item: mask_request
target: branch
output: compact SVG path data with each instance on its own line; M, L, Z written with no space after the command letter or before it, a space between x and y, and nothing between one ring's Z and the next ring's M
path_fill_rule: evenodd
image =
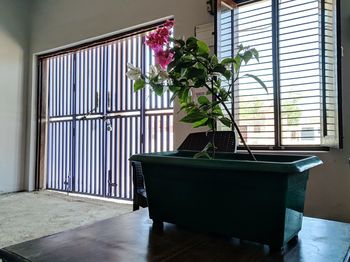
M216 97L223 106L225 110L228 114L234 126L234 127L237 131L241 140L242 140L244 146L247 150L249 154L252 158L255 162L256 160L256 159L254 155L247 144L246 143L244 138L240 130L233 117L231 113L224 102L223 102L222 98L213 91L211 87L210 87L206 84L205 83L206 88Z

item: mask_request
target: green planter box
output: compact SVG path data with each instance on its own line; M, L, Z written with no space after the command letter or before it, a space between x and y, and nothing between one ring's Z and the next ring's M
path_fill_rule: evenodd
M320 159L314 156L278 155L256 155L258 162L250 161L247 154L238 154L218 153L215 160L201 159L193 159L193 152L182 151L133 155L129 160L134 161L140 161L142 165L148 200L150 218L157 222L168 222L183 226L191 229L217 233L269 245L273 248L280 248L297 235L301 228L306 187L310 168L323 164Z

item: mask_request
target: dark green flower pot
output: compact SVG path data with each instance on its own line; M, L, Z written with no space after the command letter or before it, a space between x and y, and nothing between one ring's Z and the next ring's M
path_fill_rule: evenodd
M166 152L134 155L129 160L134 161L141 161L145 180L150 218L158 222L169 222L192 229L207 232L213 232L269 245L274 248L280 248L297 235L301 228L306 187L310 168L323 164L320 159L314 156L278 155L256 155L258 161L250 161L247 154L216 154L216 160L200 159L194 159L192 152Z

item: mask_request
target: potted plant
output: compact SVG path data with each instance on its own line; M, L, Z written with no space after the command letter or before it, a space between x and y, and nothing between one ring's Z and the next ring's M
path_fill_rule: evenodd
M215 232L261 243L280 248L297 235L301 228L305 192L309 169L322 163L316 156L263 155L253 154L246 143L226 103L232 99L231 92L232 85L242 77L251 77L267 91L265 84L257 77L251 74L240 75L240 68L252 59L259 60L259 54L255 48L239 46L237 54L232 58L227 58L220 61L215 55L211 55L207 44L191 36L187 40L175 39L170 36L174 21L167 21L164 25L149 34L146 39L146 44L154 50L156 64L148 74L142 74L140 69L129 64L128 77L134 81L134 88L136 92L146 87L161 95L168 89L173 93L171 100L177 98L186 115L180 120L192 124L194 128L206 126L210 131L215 132L218 121L237 132L248 154L216 153L214 140L210 141L201 152L168 152L133 155L129 160L142 162L149 205L150 218L158 222L169 222L209 232ZM208 94L199 97L194 101L192 95L193 89L205 87ZM228 81L229 88L223 88L222 81Z

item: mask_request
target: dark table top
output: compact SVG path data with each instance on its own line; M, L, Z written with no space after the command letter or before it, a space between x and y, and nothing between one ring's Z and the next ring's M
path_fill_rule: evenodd
M215 235L189 231L165 222L163 227L152 227L152 221L148 217L148 210L144 209L136 212L105 220L89 225L7 247L0 251L0 258L11 255L21 261L75 262L80 261L88 262L95 261L112 262L119 262L165 261L170 262L179 261L183 262L194 261L204 262L209 261L246 261L276 261L339 262L348 261L350 244L350 224L312 218L304 217L302 229L297 243L286 247L284 254L274 252L270 253L268 247L263 245Z

